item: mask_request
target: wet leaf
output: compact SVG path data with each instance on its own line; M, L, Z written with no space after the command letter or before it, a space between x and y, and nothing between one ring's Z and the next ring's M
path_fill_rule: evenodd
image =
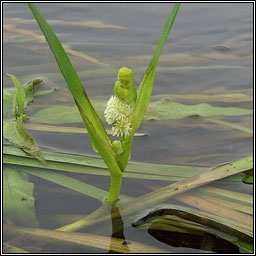
M243 179L243 182L247 184L253 184L254 180L254 179L253 175L254 177L253 172L254 171L247 173Z
M194 105L187 105L181 104L167 99L165 100L161 100L150 103L144 117L145 120L168 120L170 119L175 120L193 116L208 117L222 115L227 116L231 116L248 115L254 113L249 109L230 107L215 107L208 104L202 103ZM37 123L59 124L64 123L77 123L81 122L81 118L77 109L73 106L63 106L59 105L57 106L49 107L40 110L33 115L32 120ZM99 116L103 118L103 113L106 106L107 100L99 99L92 100L92 104L95 108ZM209 120L209 121L213 122L230 127L236 129L251 133L250 129L239 125L230 123L215 119Z
M6 243L3 243L3 253L8 254L18 254L25 253L29 253L29 252L15 246L10 245Z
M69 133L74 133L83 134L88 133L86 129L86 128L73 127L61 126L46 125L42 124L28 123L24 123L23 126L26 129L40 131L46 132L44 131L50 132ZM113 131L106 128L107 134L113 135ZM142 133L135 133L135 136L146 136L146 134Z
M90 247L101 249L105 251L109 249L110 244L113 251L121 253L129 253L127 252L136 253L171 253L169 251L164 250L157 247L144 244L133 241L128 241L127 245L124 246L125 239L112 238L105 236L75 232L67 232L42 229L25 228L21 227L10 226L4 225L4 233L15 236L19 236L38 241L42 241L57 244L61 246L63 245L67 246L69 245L71 246Z
M233 203L226 200L225 199L225 204L222 204L218 198L216 199L211 197L205 196L199 193L194 194L196 195L189 193L191 194L186 194L180 195L176 197L178 201L199 209L205 212L210 212L218 216L235 221L238 224L242 224L248 227L249 230L252 230L253 222L253 218L249 215L239 211L239 210L243 210L243 206L240 209L239 204L235 204L238 206L237 209L233 209ZM250 208L251 212L253 210L251 206Z
M45 164L45 161L43 156L37 144L26 132L23 128L22 125L22 117L20 117L16 120L15 120L4 122L3 129L3 135L8 141L24 151L37 159L43 164Z
M57 170L69 172L88 174L108 176L107 168L102 159L94 157L70 154L47 151L42 151L44 157L47 161L47 165L45 166L30 157L22 151L16 148L9 146L4 146L3 151L3 162L9 164L45 168L52 170ZM161 180L178 181L183 178L192 176L211 169L208 167L187 166L181 165L173 165L155 164L129 161L126 170L123 175L123 177L140 179ZM231 181L229 182L241 181L243 174L239 174L226 178L225 182ZM216 189L211 189L217 194Z
M4 166L3 171L3 212L5 220L10 220L14 223L21 225L24 225L33 227L37 226L37 221L35 213L34 204L35 206L35 200L33 196L34 187L33 183L29 182L28 175L24 173L9 167Z
M250 157L246 157L230 163L222 165L205 172L198 174L177 182L161 188L157 190L147 194L134 199L132 199L125 203L120 205L119 209L121 212L122 217L126 216L139 211L146 208L151 207L151 208L172 197L190 190L196 188L201 187L209 183L246 171L252 169L253 165L253 158L251 155ZM62 227L64 231L72 231L80 229L92 224L85 218L66 226ZM104 215L102 217L98 218L96 222L98 223L107 219ZM251 233L251 231L247 229L247 226L243 225L247 231Z
M19 111L19 112L24 110L27 106L29 103L33 102L34 98L34 85L38 84L42 80L40 78L32 80L24 85L21 85L17 78L15 76L9 75L11 76L16 88L4 88L3 93L3 111L4 117L8 118L15 117L15 108L16 102L14 101L21 101L18 103L23 105ZM40 91L37 92L40 94Z
M37 168L30 168L26 167L26 168L19 166L18 169L23 171L28 174L36 176L49 181L67 188L76 191L80 193L91 197L103 202L106 197L107 197L108 193L108 192L94 186L78 180L62 174L58 172L50 171L45 169Z
M225 218L221 218L220 222L216 218L214 214L210 214L203 212L197 211L192 208L185 207L176 205L178 206L173 205L173 208L162 208L151 212L145 216L144 216L132 224L132 226L140 228L148 228L150 233L154 230L158 230L166 232L175 232L202 236L204 237L208 234L224 239L230 242L239 246L239 240L241 243L241 247L249 246L253 241L252 232L250 237L247 233L243 233L242 229L236 226L236 222L225 221ZM165 232L165 236L170 236L171 234ZM178 239L179 235L175 237Z
M253 111L249 109L238 108L232 107L215 107L208 104L204 103L193 105L186 105L182 104L166 99L154 102L149 105L148 109L144 118L147 120L152 120L150 119L158 120L177 119L181 119L186 117L193 116L207 117L220 115L233 116L253 114Z

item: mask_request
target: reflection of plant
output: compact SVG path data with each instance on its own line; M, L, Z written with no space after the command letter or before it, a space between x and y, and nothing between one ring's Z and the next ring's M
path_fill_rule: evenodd
M118 200L122 181L123 172L128 162L131 152L131 148L134 134L138 129L142 120L148 105L152 91L157 64L162 50L179 9L180 4L175 4L165 26L154 54L144 75L141 82L138 87L137 92L133 84L133 78L132 71L127 68L120 68L118 75L118 80L115 84L114 91L114 95L109 101L105 113L107 122L112 125L114 134L121 137L121 141L116 141L112 143L96 112L92 106L84 90L81 82L65 51L54 32L38 9L35 4L29 3L28 5L39 25L55 57L61 71L70 89L93 144L93 148L101 155L109 170L111 175L111 182L109 194L107 201L112 203Z

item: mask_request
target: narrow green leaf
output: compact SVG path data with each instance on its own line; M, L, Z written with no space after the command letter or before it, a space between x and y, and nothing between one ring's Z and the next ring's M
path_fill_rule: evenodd
M3 136L11 143L25 151L25 152L39 160L42 164L46 164L43 156L37 144L26 132L23 128L22 125L22 117L20 117L16 120L15 120L4 122L3 129Z
M34 227L37 226L37 221L35 213L34 204L35 206L35 200L33 196L34 187L33 183L29 182L28 175L22 172L20 172L12 168L4 166L3 171L3 212L5 220L10 220L16 224Z
M156 49L147 69L138 88L138 95L134 111L133 121L132 123L134 131L135 131L139 128L140 124L141 121L147 108L151 95L157 66L160 55L165 44L173 24L175 20L177 14L180 7L180 3L176 3L174 6L172 11L166 23L160 38Z
M47 161L47 166L43 165L20 150L10 146L3 146L3 162L9 164L34 167L45 168L52 170L56 170L70 172L88 174L108 176L107 167L102 159L94 157L61 153L46 151L42 151L44 157ZM178 181L184 178L190 177L204 171L210 170L210 167L185 166L175 165L154 164L137 162L129 162L125 171L123 177L155 180ZM234 176L226 178L225 182L231 181L229 182L241 181L243 174L238 174Z
M36 176L49 181L67 188L78 192L96 199L102 202L104 201L104 197L105 199L109 193L105 191L92 185L86 183L62 174L58 172L50 171L45 169L33 168L26 167L26 168L20 166L16 168L28 174Z
M64 78L66 81L73 96L89 134L92 141L94 145L108 166L111 174L118 176L122 176L122 172L120 169L115 157L115 154L112 149L111 142L97 114L91 104L83 88L81 81L78 76L64 49L59 40L52 29L38 9L34 3L28 3L28 5L47 41L53 53Z
M23 87L19 81L16 77L10 74L6 74L12 79L14 85L15 85L16 90L15 95L15 101L13 103L13 108L15 112L15 116L21 116L24 112L24 106L25 96L25 92Z

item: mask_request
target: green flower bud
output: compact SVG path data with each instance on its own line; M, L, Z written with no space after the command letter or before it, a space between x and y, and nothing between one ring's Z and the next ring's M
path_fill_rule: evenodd
M119 155L123 153L123 150L121 142L118 140L116 140L112 142L112 146L114 151L117 155Z

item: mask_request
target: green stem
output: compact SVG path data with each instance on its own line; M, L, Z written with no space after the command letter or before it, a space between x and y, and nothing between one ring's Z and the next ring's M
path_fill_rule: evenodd
M119 198L120 191L122 182L122 176L115 176L111 175L111 182L110 186L109 193L107 201L108 203L112 203L116 202Z

